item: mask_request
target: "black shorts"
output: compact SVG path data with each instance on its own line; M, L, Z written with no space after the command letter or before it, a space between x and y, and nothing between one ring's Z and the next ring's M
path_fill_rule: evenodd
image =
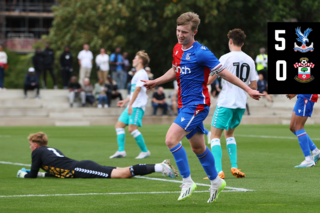
M75 173L74 178L111 178L111 171L117 167L104 166L100 165L93 161L87 160L85 160L78 163L77 163L74 169Z

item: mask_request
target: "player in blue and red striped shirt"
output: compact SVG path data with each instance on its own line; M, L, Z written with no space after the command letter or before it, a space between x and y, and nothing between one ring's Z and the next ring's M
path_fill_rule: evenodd
M257 91L251 89L239 79L224 68L224 67L208 48L195 41L194 37L198 31L197 31L200 20L198 15L192 12L187 12L178 17L177 22L177 30L176 30L178 41L173 50L173 57L172 68L167 71L164 75L154 80L144 81L147 88L152 88L158 85L177 79L179 88L178 95L178 100L179 114L169 129L166 136L166 144L172 153L174 157L180 173L183 178L182 190L178 200L184 200L190 197L192 193L196 188L196 185L191 178L189 166L186 152L182 145L179 141L186 136L190 143L193 151L197 156L211 182L209 203L216 200L223 189L226 185L225 181L219 178L215 166L214 158L211 152L205 144L203 135L205 131L203 124L203 120L207 117L210 106L210 97L207 85L209 75L218 74L224 79L238 86L243 89L253 98L259 100L262 94Z
M306 132L304 126L308 118L312 115L314 103L318 101L318 94L288 94L287 97L291 99L297 96L297 100L292 114L290 125L290 129L297 137L299 141L299 144L306 159L300 164L295 167L312 167L319 161L320 157L320 151L315 145L310 138ZM310 155L312 151L313 156Z

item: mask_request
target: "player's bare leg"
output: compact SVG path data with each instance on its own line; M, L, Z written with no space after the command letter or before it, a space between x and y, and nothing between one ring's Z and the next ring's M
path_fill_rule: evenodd
M224 130L224 134L226 139L227 147L228 152L231 164L231 171L232 175L238 178L242 178L245 177L245 173L244 173L240 171L242 170L238 169L237 162L237 146L236 141L234 137L234 135L235 127L234 129Z
M181 186L181 193L177 201L181 201L185 200L191 196L192 192L196 189L196 185L192 179L189 166L186 152L184 148L180 142L184 136L185 137L188 133L184 129L174 122L169 129L166 136L166 144L170 150L174 157L180 173L183 179L183 183Z
M210 203L216 200L218 197L220 193L226 185L225 181L219 177L215 167L215 161L213 156L211 152L208 147L206 147L204 138L203 134L198 132L193 136L189 140L191 147L193 151L197 156L208 177L209 178L211 183L210 192L210 196L207 202Z
M118 149L114 155L110 156L110 158L121 158L126 157L125 146L125 131L124 129L127 125L124 123L118 120L115 126L116 131L117 135L117 137Z
M157 173L161 173L165 176L167 176L171 178L175 178L178 177L178 173L175 168L171 165L170 160L166 159L162 163L154 164L139 164L128 167L123 167L125 168L118 167L112 170L111 174L111 178L130 178L136 175L145 175L150 174L155 172Z

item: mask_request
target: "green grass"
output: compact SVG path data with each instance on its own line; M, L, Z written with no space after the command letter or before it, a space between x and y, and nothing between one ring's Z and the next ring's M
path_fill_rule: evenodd
M209 193L196 193L188 200L181 202L177 202L178 194L97 195L83 196L19 197L0 197L0 212L175 212L315 212L319 210L320 190L319 178L320 166L309 168L293 168L304 159L297 140L289 139L246 137L242 135L259 135L290 137L294 138L286 125L240 125L236 131L236 138L238 145L238 167L247 174L245 179L237 179L231 175L229 158L227 153L224 139L222 139L223 157L223 167L226 177L227 186L250 189L255 190L250 192L222 192L216 203L206 204ZM139 154L139 149L131 135L127 133L126 144L127 157L122 159L108 159L117 150L116 136L114 126L70 127L0 127L0 161L4 161L31 164L31 154L27 138L30 133L43 131L49 135L49 146L59 149L68 157L78 160L93 160L103 165L123 167L139 163L157 163L167 158L175 165L172 155L164 143L166 132L169 125L145 125L141 130L151 154L150 158L139 160L133 159ZM16 173L22 166L0 164L0 195L55 194L100 193L125 192L149 192L180 191L179 183L164 182L134 178L130 179L58 179L52 178L20 179L16 178ZM209 180L202 180L205 174L197 158L192 152L186 138L183 143L188 155L192 176L195 182L209 184ZM315 138L314 143L320 147L319 125L308 125L306 130L311 138ZM208 187L198 186L197 191L209 190ZM166 178L155 173L148 177Z

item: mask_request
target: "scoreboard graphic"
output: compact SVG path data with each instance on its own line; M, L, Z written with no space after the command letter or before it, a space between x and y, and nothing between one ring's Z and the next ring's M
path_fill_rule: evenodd
M268 22L268 92L271 94L320 94L320 23L314 22L296 22L292 23L282 22Z

